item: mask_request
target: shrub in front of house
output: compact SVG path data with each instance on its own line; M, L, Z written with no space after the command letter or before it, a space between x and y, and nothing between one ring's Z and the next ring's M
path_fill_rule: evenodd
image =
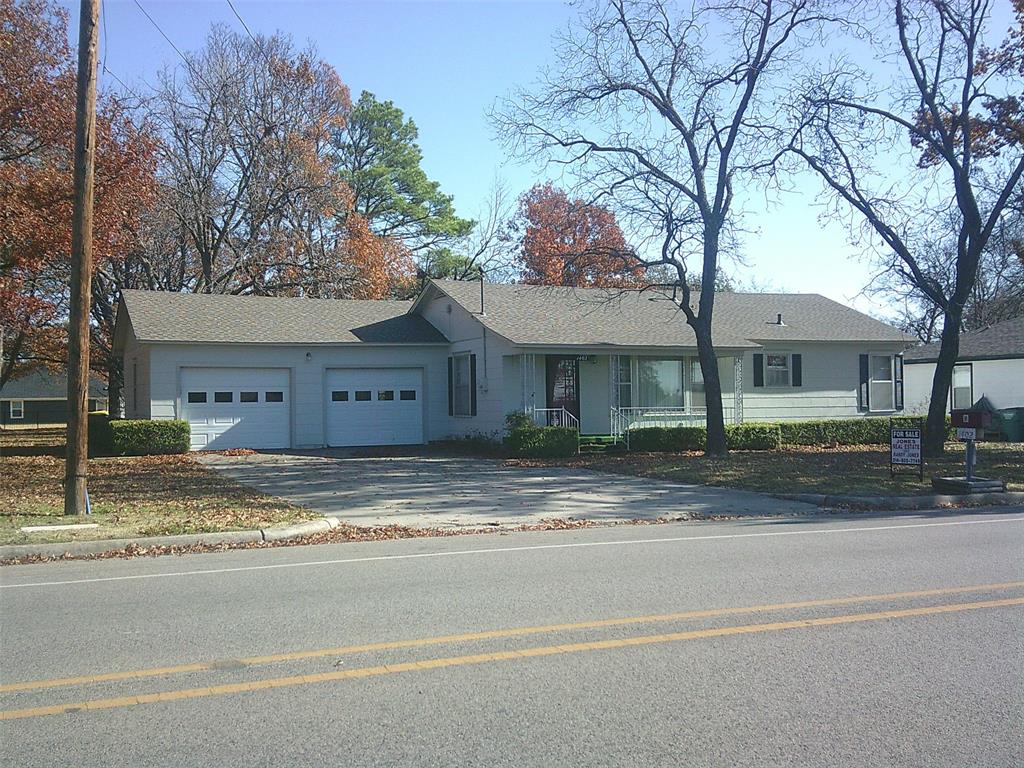
M541 427L529 425L512 428L505 439L505 444L511 456L518 458L563 458L576 455L578 451L579 436L576 429L563 427Z
M88 413L88 453L89 457L109 455L113 452L113 435L110 425L109 414L105 411L97 411Z
M187 453L190 447L190 430L188 422L181 420L111 420L109 424L112 441L112 452L116 455L146 455Z
M629 430L629 446L631 451L646 452L663 452L704 451L706 444L706 428L697 426L678 426L674 427L648 427ZM781 437L777 424L752 424L726 425L726 432L728 447L735 450L775 450L781 446Z
M774 423L745 423L726 426L726 436L728 448L734 450L758 451L775 450L781 448L782 440L780 426Z
M630 429L628 439L630 451L647 452L671 452L703 450L706 442L706 431L705 427L687 426L677 426L673 427L647 427Z
M793 445L822 446L835 444L846 445L863 445L888 443L889 439L890 422L888 418L857 418L855 419L835 419L783 422L779 424L782 434L782 444Z

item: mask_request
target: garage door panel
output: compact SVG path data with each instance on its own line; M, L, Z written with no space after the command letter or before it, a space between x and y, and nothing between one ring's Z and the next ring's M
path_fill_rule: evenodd
M290 446L290 410L289 371L285 369L259 368L197 368L181 368L181 388L182 418L190 423L192 449L220 450L234 448L285 448ZM242 391L247 393L246 400L242 400Z
M326 372L326 443L336 447L353 446L419 444L424 442L423 419L423 377L421 369L331 369Z

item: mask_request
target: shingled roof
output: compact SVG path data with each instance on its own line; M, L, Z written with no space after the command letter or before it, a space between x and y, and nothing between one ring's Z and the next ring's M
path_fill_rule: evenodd
M965 333L960 335L958 360L980 360L991 359L1024 358L1024 316L992 325L981 330ZM936 342L906 350L904 357L907 363L935 362L938 358L940 344Z
M480 282L437 280L432 284L482 321L490 329L518 345L586 345L695 347L695 335L680 311L667 294L656 291L625 291L503 284L484 284L485 314L480 316ZM832 341L899 342L908 340L903 333L886 324L818 294L722 293L716 296L713 329L715 345L722 348L756 347L760 342ZM780 314L784 324L777 324Z
M37 368L17 378L9 380L0 391L0 399L66 399L68 394L67 377L62 373L54 373L42 368ZM97 378L90 378L89 385L89 398L106 398L107 394L106 384Z
M123 302L136 337L141 342L297 344L371 343L376 344L447 344L443 335L422 317L406 313L412 302L399 301L345 300L194 294L154 291L127 290L123 292Z

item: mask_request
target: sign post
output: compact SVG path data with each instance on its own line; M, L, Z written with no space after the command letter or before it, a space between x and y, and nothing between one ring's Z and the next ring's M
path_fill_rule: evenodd
M923 480L924 464L922 446L922 440L924 429L924 419L916 419L916 426L904 426L907 420L903 418L899 427L894 420L890 419L890 470L891 476L895 475L896 466L917 466L919 475L919 479Z

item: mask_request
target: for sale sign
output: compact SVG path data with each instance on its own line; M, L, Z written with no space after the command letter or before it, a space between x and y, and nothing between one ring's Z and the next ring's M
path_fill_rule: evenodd
M922 433L921 429L898 429L894 428L891 432L892 463L903 465L919 465L921 461L921 449Z
M923 478L923 455L922 448L923 426L917 427L896 426L892 424L890 430L890 469L893 473L896 466L917 466L920 474Z

